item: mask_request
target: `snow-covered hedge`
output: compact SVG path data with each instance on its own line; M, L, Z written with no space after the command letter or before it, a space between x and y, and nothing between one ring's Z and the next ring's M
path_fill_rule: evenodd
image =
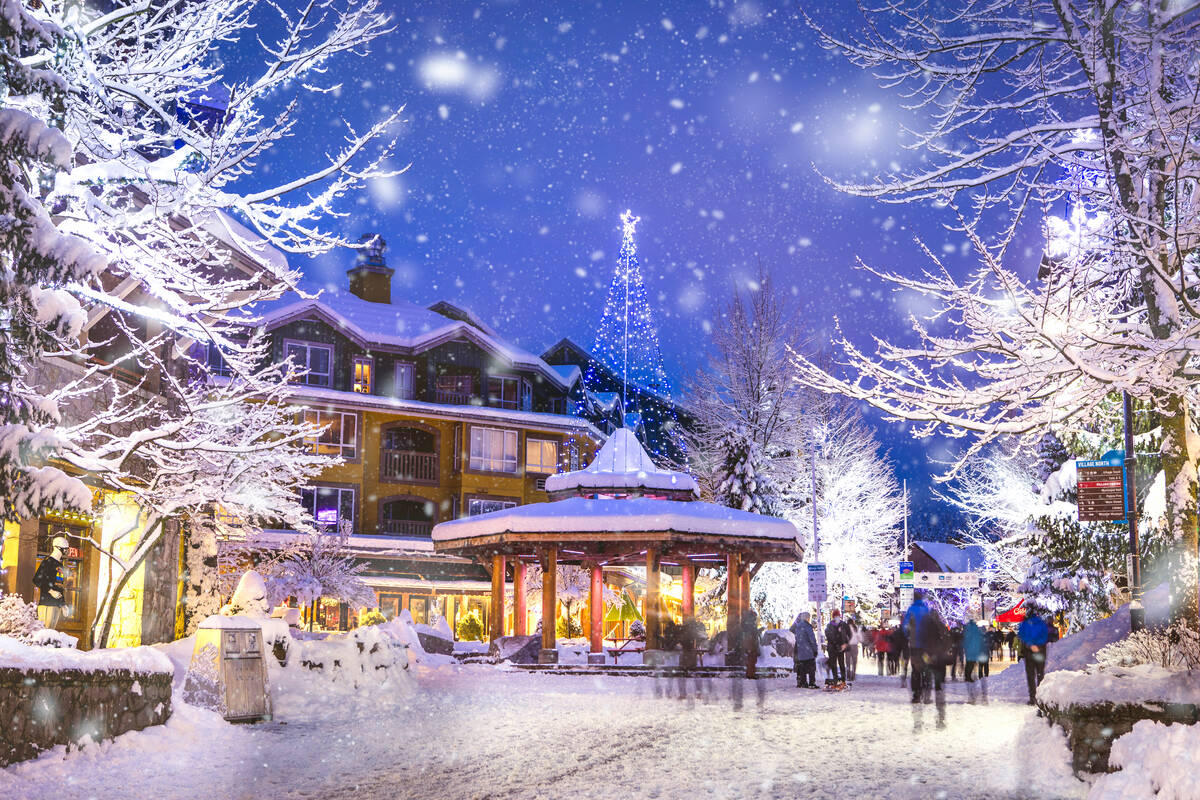
M1037 697L1041 704L1064 709L1074 706L1106 704L1117 705L1138 705L1149 702L1200 705L1200 672L1169 670L1156 666L1144 664L1130 667L1094 666L1082 671L1063 670L1048 674L1038 689Z
M40 646L25 643L8 636L0 636L0 667L27 670L61 670L72 669L90 672L104 670L126 670L137 673L172 673L173 668L169 659L155 648L149 647L117 648L80 651L70 647Z
M1119 771L1101 776L1092 786L1087 800L1193 800L1200 797L1200 725L1168 725L1146 720L1135 724L1131 731L1114 742L1109 759L1109 767L1120 767Z
M1096 655L1096 662L1103 666L1131 666L1148 664L1170 669L1200 669L1200 635L1181 621L1169 626L1146 628L1131 634L1123 639L1100 649Z
M0 592L0 636L8 636L28 643L36 632L43 629L43 623L38 619L36 606L32 603L25 602L23 598L18 595Z

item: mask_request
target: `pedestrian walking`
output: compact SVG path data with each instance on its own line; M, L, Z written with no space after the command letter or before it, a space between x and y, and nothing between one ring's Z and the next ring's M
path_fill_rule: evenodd
M882 677L885 673L885 664L889 674L893 674L891 670L890 643L890 635L886 628L882 626L874 632L874 647L878 668L878 675Z
M828 657L830 674L829 683L835 686L846 684L846 650L848 646L849 630L840 616L840 612L836 609L831 612L831 618L825 629L826 651Z
M1007 646L1009 654L1009 660L1013 661L1017 660L1017 647L1018 641L1016 635L1010 627L1005 634L1005 642Z
M795 638L795 648L793 656L796 673L796 686L802 688L818 688L815 680L816 668L816 659L819 654L819 650L814 630L810 622L811 615L807 612L800 612L790 628Z
M914 730L921 730L921 706L934 701L936 708L936 726L940 729L945 727L945 696L944 685L947 666L954 661L954 643L952 635L936 609L930 608L915 624L916 633L910 646L915 676L919 665L921 670L920 691L914 691L913 699L914 709Z
M976 679L972 674L977 668L978 674L977 680L982 691L983 702L987 703L987 678L989 674L989 666L990 652L988 645L987 631L978 626L974 620L969 620L963 630L963 644L965 661L964 678L968 686L968 703L976 703Z
M845 653L845 659L847 675L847 682L852 684L856 680L858 659L863 641L863 630L854 618L850 617L845 620L845 624L848 630L848 641Z
M916 591L914 595L914 600L905 613L901 626L904 630L908 645L908 656L912 666L910 678L912 694L914 703L919 702L923 690L924 654L920 652L917 636L920 624L930 610L925 600L924 591ZM900 685L904 686L904 677Z
M1047 647L1050 637L1050 629L1046 622L1027 603L1025 620L1020 623L1016 634L1021 646L1021 657L1024 661L1027 684L1029 705L1035 705L1037 688L1044 677L1047 655Z
M892 675L900 674L901 680L901 687L907 686L908 658L909 653L907 636L902 623L892 630L889 636L890 646L889 660Z
M950 629L951 639L951 647L950 676L952 681L957 680L958 671L961 669L965 670L965 662L963 642L963 628L957 625Z

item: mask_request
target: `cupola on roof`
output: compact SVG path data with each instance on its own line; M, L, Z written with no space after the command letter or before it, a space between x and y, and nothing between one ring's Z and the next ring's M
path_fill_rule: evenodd
M546 477L546 489L552 500L575 496L610 495L638 495L667 496L672 499L691 500L699 496L695 479L687 473L658 468L632 431L624 427L613 432L590 464L584 469Z

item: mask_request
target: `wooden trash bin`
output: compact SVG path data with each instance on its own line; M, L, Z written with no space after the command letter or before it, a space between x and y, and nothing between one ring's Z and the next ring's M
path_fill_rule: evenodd
M214 710L230 721L246 722L270 719L271 713L266 664L261 627L254 620L244 617L215 615L202 622L198 628L190 666L184 684L184 698L186 702Z

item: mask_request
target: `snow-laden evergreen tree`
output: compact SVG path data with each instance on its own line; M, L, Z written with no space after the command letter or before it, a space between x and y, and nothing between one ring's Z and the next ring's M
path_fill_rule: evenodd
M33 16L21 0L0 0L0 102L0 284L0 521L17 521L56 507L84 511L91 506L91 490L50 461L61 453L69 435L62 427L61 396L35 384L30 372L43 356L71 349L87 318L77 298L62 287L94 281L105 267L105 258L85 241L62 232L50 215L56 204L46 201L55 177L71 166L74 147L61 130L68 87L56 72L29 65L22 57L29 52L54 51L67 46L67 36L60 27ZM27 97L41 100L38 110L21 107Z
M6 0L4 7L4 85L5 202L13 223L0 229L0 251L5 253L6 342L0 372L14 402L6 404L0 465L19 492L5 492L5 516L14 519L53 505L87 506L91 496L70 474L83 471L108 488L133 492L148 515L104 592L93 625L94 643L104 645L119 591L160 539L166 517L212 513L240 491L210 477L243 469L233 462L252 460L262 467L286 467L268 452L299 454L312 431L290 413L258 415L250 408L282 405L295 371L264 366L263 340L253 335L254 304L294 288L298 275L278 252L312 255L349 242L329 228L340 201L371 179L397 174L389 166L399 109L382 107L379 122L364 131L347 128L343 141L325 156L264 175L261 161L277 142L294 132L302 94L317 97L336 89L327 67L342 55L361 55L391 24L375 0L315 0L293 10L258 0L93 6L52 0L28 7ZM260 472L260 499L278 501L277 518L298 515L297 471ZM261 58L242 59L250 71L227 74L221 54L227 47L258 48ZM206 374L215 353L220 355L221 380ZM175 475L205 476L185 485Z
M903 95L920 117L910 145L923 156L870 182L842 187L853 193L893 202L933 202L948 208L982 264L966 281L953 278L930 249L931 270L920 278L880 272L893 284L933 299L935 311L927 321L913 321L919 343L880 342L873 356L843 337L839 343L851 375L841 375L799 356L796 363L811 384L871 403L894 417L917 421L913 434L974 435L963 461L1000 436L1021 436L1031 443L1045 431L1095 411L1123 389L1153 406L1162 421L1159 451L1166 485L1166 522L1172 543L1171 592L1173 611L1197 627L1197 439L1191 413L1200 374L1195 357L1197 246L1200 241L1200 104L1194 102L1200 83L1195 66L1200 1L1068 4L1057 0L971 0L942 13L917 0L903 0L863 11L868 19L845 34L820 29L823 44L856 62ZM1046 225L1046 258L1037 282L1022 279L1021 246L1012 246L1028 221Z
M777 494L767 474L765 460L760 446L745 428L739 427L724 433L718 446L722 455L720 471L721 480L716 489L716 501L724 505L755 514L772 514L777 503Z

